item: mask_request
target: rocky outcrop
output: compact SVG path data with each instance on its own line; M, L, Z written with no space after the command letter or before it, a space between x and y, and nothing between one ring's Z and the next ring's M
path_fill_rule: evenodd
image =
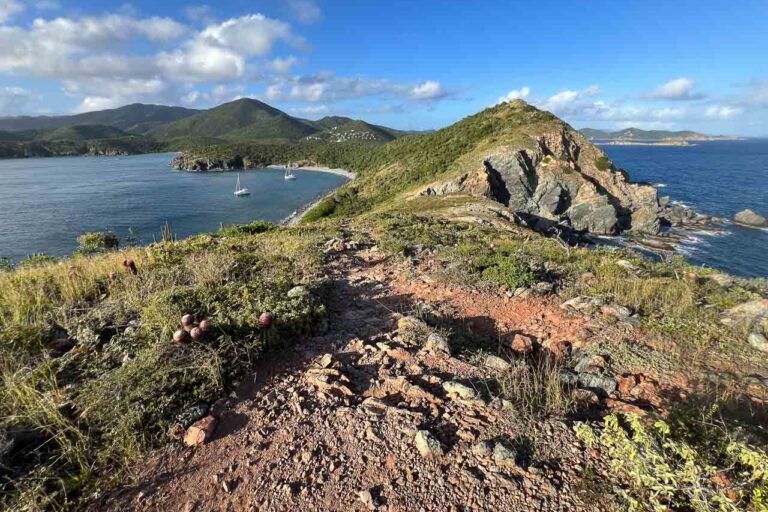
M762 227L760 228L768 227L768 219L765 217L754 212L751 210L747 209L737 213L734 217L734 222L743 225L753 227Z
M174 158L170 164L173 169L193 172L214 171L223 171L256 168L260 166L256 163L239 155L235 155L231 157L196 157L183 154Z
M629 230L640 232L657 233L661 225L661 209L658 201L656 189L648 185L630 183L623 171L614 167L601 150L591 144L580 134L563 124L559 130L545 133L534 138L532 150L499 146L491 150L475 171L467 172L454 179L430 185L421 191L421 195L437 195L460 193L485 196L501 203L517 214L536 218L568 226L574 230L609 235Z

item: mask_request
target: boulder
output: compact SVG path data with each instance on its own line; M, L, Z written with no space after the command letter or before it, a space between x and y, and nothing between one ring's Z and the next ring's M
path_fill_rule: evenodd
M768 352L768 340L765 335L757 332L749 333L748 339L748 343L754 348L763 352Z
M423 430L419 430L414 439L416 448L423 457L428 458L439 456L443 454L443 450L439 441L433 437L429 431Z
M582 388L593 391L599 395L597 396L605 397L613 393L617 388L617 383L614 378L590 373L582 373L578 375L578 385Z
M507 361L499 356L493 355L487 355L484 360L484 366L491 369L499 371L504 371L510 368L511 364Z
M456 396L462 399L470 400L476 398L477 394L474 389L466 385L456 381L448 381L443 383L443 387L447 394L452 396Z
M446 337L440 334L436 333L431 333L428 337L424 349L431 352L437 352L444 353L450 355L450 345Z
M214 416L209 415L194 423L187 431L184 437L184 443L188 446L193 446L203 444L211 438L218 424L218 420Z
M734 217L734 222L743 225L753 227L768 227L768 220L765 216L760 215L749 209L747 209L737 213Z

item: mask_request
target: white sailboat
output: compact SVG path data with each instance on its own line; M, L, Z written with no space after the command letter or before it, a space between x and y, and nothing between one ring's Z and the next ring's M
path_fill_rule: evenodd
M238 197L242 196L246 196L250 195L250 191L246 188L245 187L241 187L239 174L238 172L236 186L235 188L234 195Z
M291 167L290 165L286 165L285 170L285 174L284 179L287 180L295 180L296 178L295 174L292 172Z

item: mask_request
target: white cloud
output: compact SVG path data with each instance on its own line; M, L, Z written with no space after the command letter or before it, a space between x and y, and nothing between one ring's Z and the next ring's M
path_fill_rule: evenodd
M188 19L194 22L202 23L206 25L211 25L216 23L217 21L213 13L213 8L209 5L190 5L185 8L185 14Z
M679 100L695 100L704 98L703 94L693 91L696 85L694 81L688 78L682 77L666 82L655 89L649 96L652 99Z
M63 7L60 2L56 0L37 0L34 4L36 10L41 11L52 11L59 10Z
M182 81L187 82L225 81L240 78L244 72L247 60L241 55L227 48L209 44L199 39L186 44L182 49L167 53L161 53L157 59L157 64L166 76L175 77Z
M73 81L65 83L65 92L70 95L83 97L81 103L74 109L78 112L85 112L95 110L100 110L119 107L144 98L162 98L169 90L169 85L162 80L155 78L150 79L130 79L124 80L94 79L87 81Z
M440 82L430 80L413 87L410 92L410 97L417 100L433 100L445 97L447 93Z
M524 99L528 97L531 91L529 87L525 86L517 90L512 90L505 95L498 99L497 104L511 101L519 99Z
M322 18L322 14L321 10L314 0L289 0L288 5L298 21L302 23L313 23L318 21Z
M279 74L285 74L289 72L298 63L298 59L293 56L289 56L284 58L276 58L266 64L267 68Z
M299 107L295 107L288 109L291 113L297 115L314 116L318 116L325 115L329 113L329 109L327 105L312 105L314 106Z
M281 21L268 18L260 14L254 14L228 20L220 24L208 26L200 35L199 40L236 51L243 56L264 56L270 53L274 45L279 41L286 42L295 46L301 46L305 44L303 39L293 34L289 25Z
M20 13L24 11L24 5L17 0L0 0L0 23L3 23Z
M706 116L709 117L721 119L729 119L739 115L744 111L738 107L727 106L713 105L708 107L705 113Z
M0 116L5 116L19 113L29 103L36 97L31 91L18 87L0 87Z
M383 79L375 79L360 77L338 77L333 73L325 72L314 75L308 75L289 77L278 79L265 90L265 97L272 101L296 101L317 103L321 102L326 103L369 97L394 97L408 99L415 101L437 100L447 97L449 94L438 81L429 81L418 84L410 84Z

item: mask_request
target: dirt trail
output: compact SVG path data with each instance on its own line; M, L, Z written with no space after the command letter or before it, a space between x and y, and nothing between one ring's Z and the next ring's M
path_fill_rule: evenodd
M541 298L517 299L489 298L423 280L409 279L400 265L389 261L379 251L365 248L333 254L328 269L332 290L329 299L330 331L263 360L227 401L220 413L220 424L211 442L194 448L168 447L143 465L136 484L104 497L95 508L102 510L225 511L344 510L416 511L424 510L592 510L600 504L583 502L579 488L586 456L566 423L556 420L523 425L515 409L499 400L479 399L470 383L489 375L489 369L471 365L445 353L410 344L398 331L398 319L413 310L416 302L430 298L453 309L459 320L483 330L498 325L501 332L526 333L535 338L561 333L557 341L576 340L584 333L584 325Z

